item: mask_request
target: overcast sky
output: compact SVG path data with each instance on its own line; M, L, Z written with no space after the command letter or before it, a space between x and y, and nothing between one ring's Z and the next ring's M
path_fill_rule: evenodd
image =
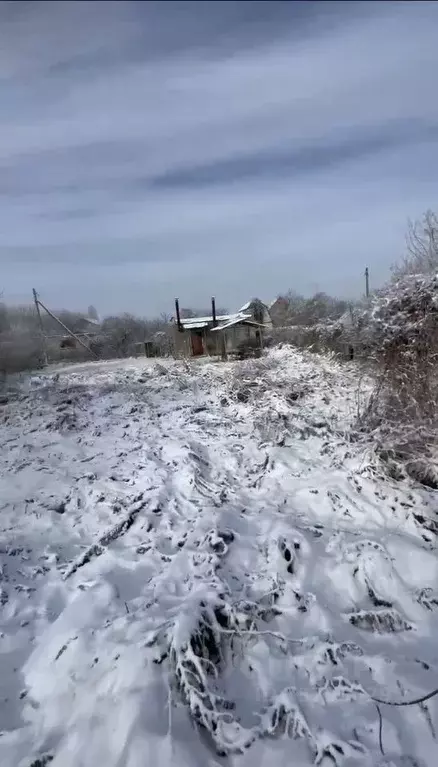
M92 302L102 314L124 310L149 315L172 310L176 294L184 306L206 306L214 293L220 305L235 308L253 295L269 301L288 288L307 293L321 290L348 297L362 293L364 266L369 264L372 284L382 283L392 262L403 253L407 218L438 207L438 3L221 2L4 2L0 3L0 286L8 302L26 302L34 285L50 306L84 310Z

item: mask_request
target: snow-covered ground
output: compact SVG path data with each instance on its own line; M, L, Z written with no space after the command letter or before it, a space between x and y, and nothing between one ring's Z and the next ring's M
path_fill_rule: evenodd
M238 364L130 361L59 368L25 381L0 409L0 767L37 767L171 767L323 765L435 765L437 760L438 698L413 706L376 705L372 697L405 703L438 688L438 565L435 532L438 494L383 478L368 446L351 431L358 405L355 368L288 349L278 349L263 360Z

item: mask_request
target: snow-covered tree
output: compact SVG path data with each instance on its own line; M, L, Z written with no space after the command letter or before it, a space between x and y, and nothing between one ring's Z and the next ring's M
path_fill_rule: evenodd
M414 222L409 222L409 227L407 237L407 253L400 263L394 265L392 270L394 279L396 280L405 275L419 274L434 274L438 272L438 215L429 209L423 216L421 220Z

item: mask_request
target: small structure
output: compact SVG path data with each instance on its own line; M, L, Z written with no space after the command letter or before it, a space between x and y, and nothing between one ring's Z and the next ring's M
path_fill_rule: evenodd
M252 349L259 352L263 346L263 337L264 331L272 326L267 307L259 299L254 299L246 304L237 312L230 314L216 315L215 300L212 297L212 315L190 318L181 318L178 299L175 300L176 316L172 320L174 327L174 348L176 356L214 356L219 355L225 359L230 353L245 356L245 350Z
M165 357L171 355L171 340L168 333L161 331L156 331L150 338L140 342L134 342L133 349L134 356L159 357Z

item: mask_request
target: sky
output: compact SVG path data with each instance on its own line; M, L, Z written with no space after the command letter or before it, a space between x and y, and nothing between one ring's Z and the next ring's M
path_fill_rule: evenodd
M438 64L438 2L240 2L132 1L111 2L0 2L0 290L8 303L29 302L33 286L50 307L83 310L93 303L101 314L125 311L151 316L172 311L175 295L183 306L207 306L212 294L220 305L233 310L253 296L269 301L288 289L308 294L321 290L342 297L358 297L364 290L364 268L369 265L371 286L378 286L388 277L390 265L404 253L407 220L438 207L438 102L436 91Z

